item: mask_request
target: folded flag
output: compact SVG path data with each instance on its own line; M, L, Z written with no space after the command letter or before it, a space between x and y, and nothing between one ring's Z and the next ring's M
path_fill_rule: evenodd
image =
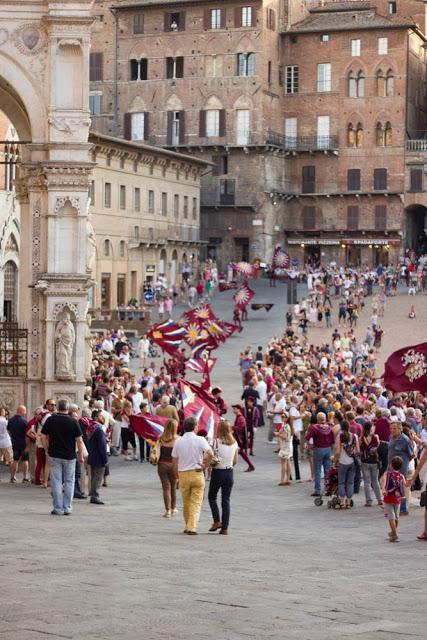
M131 429L139 436L140 436L147 440L156 441L163 434L164 426L168 419L169 418L154 415L147 413L145 414L134 414L129 417Z
M206 430L210 439L215 437L220 417L212 396L195 383L182 380L179 380L178 386L182 402L182 407L184 414L184 418L191 417L196 418L197 426L196 430L202 429Z
M427 341L413 346L409 346L396 351L390 355L385 364L385 369L383 377L385 386L395 392L406 391L418 391L427 395Z
M236 292L233 297L236 308L242 309L246 308L247 305L254 296L256 294L249 287L246 283L243 283Z
M172 321L167 321L165 322L153 325L147 332L149 339L156 343L161 349L171 355L175 354L181 343L184 338L185 332L185 328Z
M235 289L237 289L238 285L236 281L225 282L223 281L219 281L218 286L219 291L221 292L230 290Z
M264 308L268 313L274 305L273 303L252 303L251 305L251 309L255 311L259 310Z

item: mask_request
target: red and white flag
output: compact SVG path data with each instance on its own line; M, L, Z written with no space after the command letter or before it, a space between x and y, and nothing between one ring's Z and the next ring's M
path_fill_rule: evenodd
M385 364L385 369L383 377L386 388L396 392L405 391L418 391L427 395L427 341L413 346L409 346L396 351L390 355Z

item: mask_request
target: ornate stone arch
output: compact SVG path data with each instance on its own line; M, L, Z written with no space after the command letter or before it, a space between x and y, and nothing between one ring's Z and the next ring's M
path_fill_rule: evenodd
M215 95L213 94L207 98L205 104L204 109L208 110L209 109L215 110L219 110L224 108L222 103L221 100Z
M136 96L132 101L129 108L129 112L132 113L139 113L147 111L145 103L142 97L140 96Z
M73 303L67 301L65 302L55 303L52 314L52 320L56 321L61 314L65 311L69 311L71 316L75 320L80 320L79 314L78 307Z
M253 108L253 102L249 96L242 94L234 103L233 108L234 110L241 109L245 109L252 110Z
M176 94L171 94L173 95L170 95L166 102L166 111L181 111L183 108L181 100L180 100Z

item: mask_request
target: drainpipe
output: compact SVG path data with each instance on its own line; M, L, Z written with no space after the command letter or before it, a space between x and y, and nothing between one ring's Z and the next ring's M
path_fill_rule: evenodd
M119 23L117 11L115 8L110 8L111 11L114 17L115 21L115 49L114 72L114 124L113 128L114 132L114 136L118 137L119 121L119 109L118 86L118 68L119 46Z

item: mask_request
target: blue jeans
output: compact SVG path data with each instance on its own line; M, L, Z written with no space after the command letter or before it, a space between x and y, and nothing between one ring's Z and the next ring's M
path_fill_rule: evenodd
M351 499L353 495L354 491L354 484L356 469L355 463L345 464L339 463L338 468L338 496L342 498L346 497L347 499Z
M53 510L58 513L72 512L72 501L74 493L76 459L70 460L49 457L50 478L53 500Z
M321 447L315 447L313 452L314 466L314 492L320 494L321 490L321 474L322 466L324 473L325 479L331 466L331 447L319 448Z

